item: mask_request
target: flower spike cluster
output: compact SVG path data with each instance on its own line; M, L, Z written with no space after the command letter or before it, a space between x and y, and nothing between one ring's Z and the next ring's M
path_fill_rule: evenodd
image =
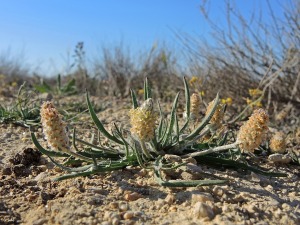
M214 130L215 130L219 129L222 125L222 121L224 116L224 113L223 104L219 103L210 121L211 128ZM210 114L211 111L213 107L215 99L208 104L206 112L206 115Z
M285 134L282 132L276 132L272 137L270 141L270 146L269 146L272 152L277 153L284 153L286 148Z
M145 101L141 107L137 107L136 109L131 109L129 112L131 127L132 125L131 132L134 134L142 141L149 141L154 137L155 125L155 124L157 120L157 114L154 112L153 107L153 100L150 98Z
M196 120L195 121L199 120L200 105L201 101L200 97L198 93L193 93L191 97L191 113L192 119Z
M266 111L260 108L260 109L255 110L246 123L242 125L237 136L237 142L242 151L247 152L254 152L254 149L258 147L266 137L266 135L268 131L268 123L269 119L268 115Z
M43 132L48 143L52 150L56 151L69 152L69 139L66 130L66 124L62 121L61 116L57 110L54 106L52 102L47 101L42 104L40 112L41 116L41 121L43 129Z

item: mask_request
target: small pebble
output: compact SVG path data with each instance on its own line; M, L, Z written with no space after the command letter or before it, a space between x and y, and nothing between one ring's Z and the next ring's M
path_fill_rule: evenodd
M121 222L120 221L119 219L115 217L115 218L112 219L111 222L112 225L117 225Z
M205 203L199 202L197 202L194 206L193 211L193 215L197 217L198 219L206 217L210 219L212 219L214 217L214 213L211 207Z
M139 186L145 186L145 182L144 181L139 179L140 180L136 180L136 184Z
M174 203L176 200L175 196L172 194L168 194L166 198L164 200L166 203L170 205Z
M251 180L254 182L260 182L261 180L259 176L253 172L251 172L251 176L250 174L251 178Z
M190 205L189 202L185 201L187 202L183 202L181 205L184 207L186 207Z
M134 213L134 217L139 217L143 215L143 212L139 211L135 211Z
M269 202L270 207L271 206L273 206L278 207L280 204L277 200L273 199Z
M119 206L120 211L124 211L123 212L127 210L128 209L128 205L125 203L120 203Z
M109 205L111 209L117 209L118 207L119 206L117 202L111 202Z
M10 138L12 135L13 134L8 132L4 134L3 138Z
M193 193L191 197L192 204L193 203L200 202L204 203L208 201L214 202L214 199L211 194L203 192L198 192L200 193Z
M168 154L165 154L164 157L167 161L174 162L182 163L180 162L182 162L182 158L180 156Z
M62 169L56 166L55 168L54 166L54 171L59 173L62 172Z
M38 195L34 193L31 193L27 195L26 198L27 200L31 202L35 200L38 196Z
M232 211L231 210L228 206L229 205L223 205L222 210L223 213L227 213Z
M123 218L126 220L132 219L134 216L134 212L130 211L126 211L128 212L124 213Z
M268 185L264 188L269 191L270 191L270 192L274 190L274 188L270 185Z
M158 199L155 203L156 209L159 209L163 207L164 203L165 202L161 199Z
M219 196L217 197L222 197L222 196L224 193L224 191L221 187L215 186L212 191L214 195Z
M275 218L281 218L282 217L282 213L281 209L278 208L274 213Z
M290 209L290 207L287 203L283 203L282 206L283 209L288 210Z
M146 169L141 169L138 173L139 176L141 177L145 177L147 174L148 173Z
M202 173L203 171L201 167L191 163L188 163L185 167L185 171L193 174L195 173L196 174Z
M133 193L127 193L124 195L124 199L127 201L134 201L142 197L142 195L140 195L140 194L136 192L131 192Z
M177 212L177 207L175 206L170 206L169 211L172 212Z
M103 219L109 221L110 221L114 218L120 219L120 217L117 213L113 212L106 211L104 214Z
M291 192L287 195L291 198L295 198L297 195L297 193L295 192Z
M287 155L289 154L284 155L282 154L277 153L269 155L268 160L274 163L278 163L287 164L291 162L292 160L291 156Z
M42 165L38 166L38 168L41 172L45 172L47 170L47 166L45 165Z
M34 221L32 225L42 225L47 223L48 221L48 220L44 218L40 218L42 219L39 219L35 221Z
M253 214L257 212L258 210L258 209L254 203L253 203L249 205L248 205L245 207L247 211L251 214Z
M182 160L183 162L190 163L196 165L197 165L197 163L196 159L195 159L191 157L187 158L186 158Z
M196 174L188 172L183 171L180 176L182 176L180 177L184 180L198 180L200 178L198 174Z

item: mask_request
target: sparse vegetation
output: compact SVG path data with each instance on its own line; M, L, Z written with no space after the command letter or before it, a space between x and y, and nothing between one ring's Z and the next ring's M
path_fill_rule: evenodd
M131 91L133 107L129 112L131 127L131 132L122 129L115 123L112 133L108 132L96 115L87 94L87 103L91 117L98 129L110 142L106 147L93 144L93 139L90 143L76 138L75 129L72 136L73 150L70 145L65 126L53 104L49 102L43 103L41 114L44 132L51 150L47 150L40 145L34 133L30 134L35 145L40 151L48 156L55 165L71 173L54 179L60 180L120 169L125 167L138 165L146 169L153 170L158 183L164 186L173 187L183 187L222 184L226 180L193 180L189 181L171 180L163 180L161 172L167 170L184 170L186 163L182 160L191 157L198 157L212 154L220 160L226 160L227 165L233 166L237 163L245 169L272 176L285 176L285 174L268 172L247 165L239 159L243 158L240 152L251 153L263 143L268 130L268 114L262 109L256 110L247 123L242 126L234 143L229 143L228 133L236 133L230 129L225 131L222 125L224 113L224 108L219 101L218 95L208 106L206 114L202 121L189 125L192 121L190 117L191 108L189 86L184 78L186 104L185 109L186 118L184 123L178 122L177 108L179 93L177 94L173 104L169 119L165 118L164 114L159 107L160 116L158 126L155 125L158 117L155 112L149 84L146 78L144 86L144 101L143 105L138 105L135 93ZM78 168L69 168L55 161L53 157L71 157L75 160L91 163ZM179 158L182 163L174 163L167 158L171 156ZM77 142L86 145L82 150L77 147ZM231 150L230 154L216 154L227 150ZM236 160L229 159L233 155L237 155ZM208 139L202 138L209 135Z
M9 104L0 104L0 122L3 123L11 123L23 126L37 125L39 122L40 115L39 114L39 104L34 96L35 96L35 94L32 90L28 89L25 85L27 83L23 83L20 87L17 93L16 100Z
M36 206L33 218L46 217L45 223L67 221L72 223L68 216L56 220L61 211L66 210L65 201L69 197L73 209L82 204L88 209L87 218L96 217L95 224L105 221L114 224L124 224L132 217L132 221L155 225L152 218L126 211L126 207L149 208L152 214L162 213L158 219L176 213L175 223L180 223L176 215L187 214L188 221L194 221L196 213L202 211L193 205L193 196L208 194L200 205L210 209L208 219L217 225L223 222L255 224L263 219L270 223L283 223L299 224L299 207L298 192L300 157L300 40L299 30L300 1L290 0L283 6L284 16L281 20L276 15L271 1L267 1L270 19L268 24L261 21L259 11L253 12L252 21L247 21L242 13L236 10L232 1L224 1L227 31L216 24L209 13L210 0L202 2L200 9L211 28L213 41L211 45L195 37L178 31L174 33L184 48L180 57L173 48L157 43L135 56L122 44L111 48L103 47L98 58L90 59L83 42L79 42L75 47L70 65L66 71L49 78L37 73L18 57L14 58L9 54L0 54L0 139L2 152L0 156L0 198L5 204L0 202L0 223L14 219L16 225L27 212L27 204ZM18 199L10 204L6 199ZM118 211L118 216L110 215L113 211ZM144 196L143 201L132 202ZM78 210L79 218L85 214ZM188 56L186 60L182 60L182 55ZM35 219L25 217L29 222ZM42 224L44 219L35 223ZM63 200L58 205L57 199ZM160 202L162 195L165 199Z

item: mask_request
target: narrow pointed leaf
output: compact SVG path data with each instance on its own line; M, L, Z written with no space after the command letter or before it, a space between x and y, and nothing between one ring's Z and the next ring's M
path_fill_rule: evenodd
M100 120L98 118L94 110L90 101L88 93L86 93L86 98L90 114L92 118L92 119L97 127L101 132L104 136L113 141L121 145L123 145L123 142L118 139L114 136L109 133L104 127Z
M165 181L161 179L157 179L159 184L164 187L193 187L204 186L219 185L228 183L228 181L226 180L192 180L188 181L180 180L173 180Z
M208 115L206 115L202 121L194 130L194 131L187 136L184 140L188 140L192 139L199 134L200 131L208 124L215 112L215 110L216 110L219 103L219 95L218 93L214 101L214 104L211 111Z
M130 92L132 100L133 107L135 110L138 106L137 100L135 92L131 89L130 88Z
M232 167L246 170L253 171L253 172L267 176L274 177L286 177L287 175L288 174L274 172L270 172L262 169L258 167L254 167L238 161L227 159L214 157L212 156L204 155L202 156L198 156L194 157L199 163L203 163L211 165L215 165L219 167L222 166Z
M93 167L93 164L88 165L80 167L74 168L70 168L62 165L55 161L52 157L48 156L50 160L51 160L54 165L62 169L63 170L70 172L83 172L88 170L92 168L90 167Z
M120 137L124 144L126 152L126 157L129 157L129 151L128 144L125 139L124 139L120 130L114 122L114 124L115 128L118 135Z
M177 114L175 114L175 133L176 131L175 136L176 142L179 143L179 134L180 136L179 131L179 124Z
M185 76L183 79L184 83L185 91L185 95L186 105L185 109L186 113L188 119L190 115L190 94L188 85Z
M162 179L161 174L161 172L160 172L163 166L162 163L162 158L161 156L157 158L154 165L154 175L159 185L166 187L193 187L202 186L215 185L224 184L228 182L227 180L187 180L189 181L181 180L169 180L167 181Z
M173 103L173 104L170 117L170 121L166 136L165 136L163 141L163 145L167 144L168 141L171 137L173 130L175 122L176 112L179 95L179 92L178 92Z
M31 137L34 144L40 152L48 156L57 157L69 157L69 155L65 153L52 151L47 150L42 147L38 141L34 133L32 131L31 133Z
M86 176L97 173L97 171L84 171L86 172L81 172L68 174L51 179L54 181L60 181L73 178L78 177Z
M159 100L158 102L158 105L160 117L159 121L158 130L158 138L160 139L162 137L163 129L163 119L164 121L163 115L160 104Z
M57 87L58 91L61 91L61 76L62 75L58 74L57 79Z
M182 128L180 129L180 133L184 133L183 132L187 127L189 123L190 117L190 94L188 85L185 77L183 78L185 90L185 99L186 103L185 108L186 117L186 121Z
M144 83L144 100L148 100L146 99L151 98L151 88L147 77L146 76Z

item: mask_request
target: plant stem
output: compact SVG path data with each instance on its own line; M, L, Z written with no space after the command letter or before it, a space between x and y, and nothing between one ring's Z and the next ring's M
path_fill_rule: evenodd
M141 147L143 152L146 156L146 157L150 159L151 157L152 159L152 157L149 152L148 149L147 149L144 141L140 140Z
M222 146L220 146L213 148L202 151L195 152L191 153L181 156L183 158L193 157L197 156L206 155L208 154L217 152L227 150L232 148L236 148L237 144L239 143L237 142L234 143Z

